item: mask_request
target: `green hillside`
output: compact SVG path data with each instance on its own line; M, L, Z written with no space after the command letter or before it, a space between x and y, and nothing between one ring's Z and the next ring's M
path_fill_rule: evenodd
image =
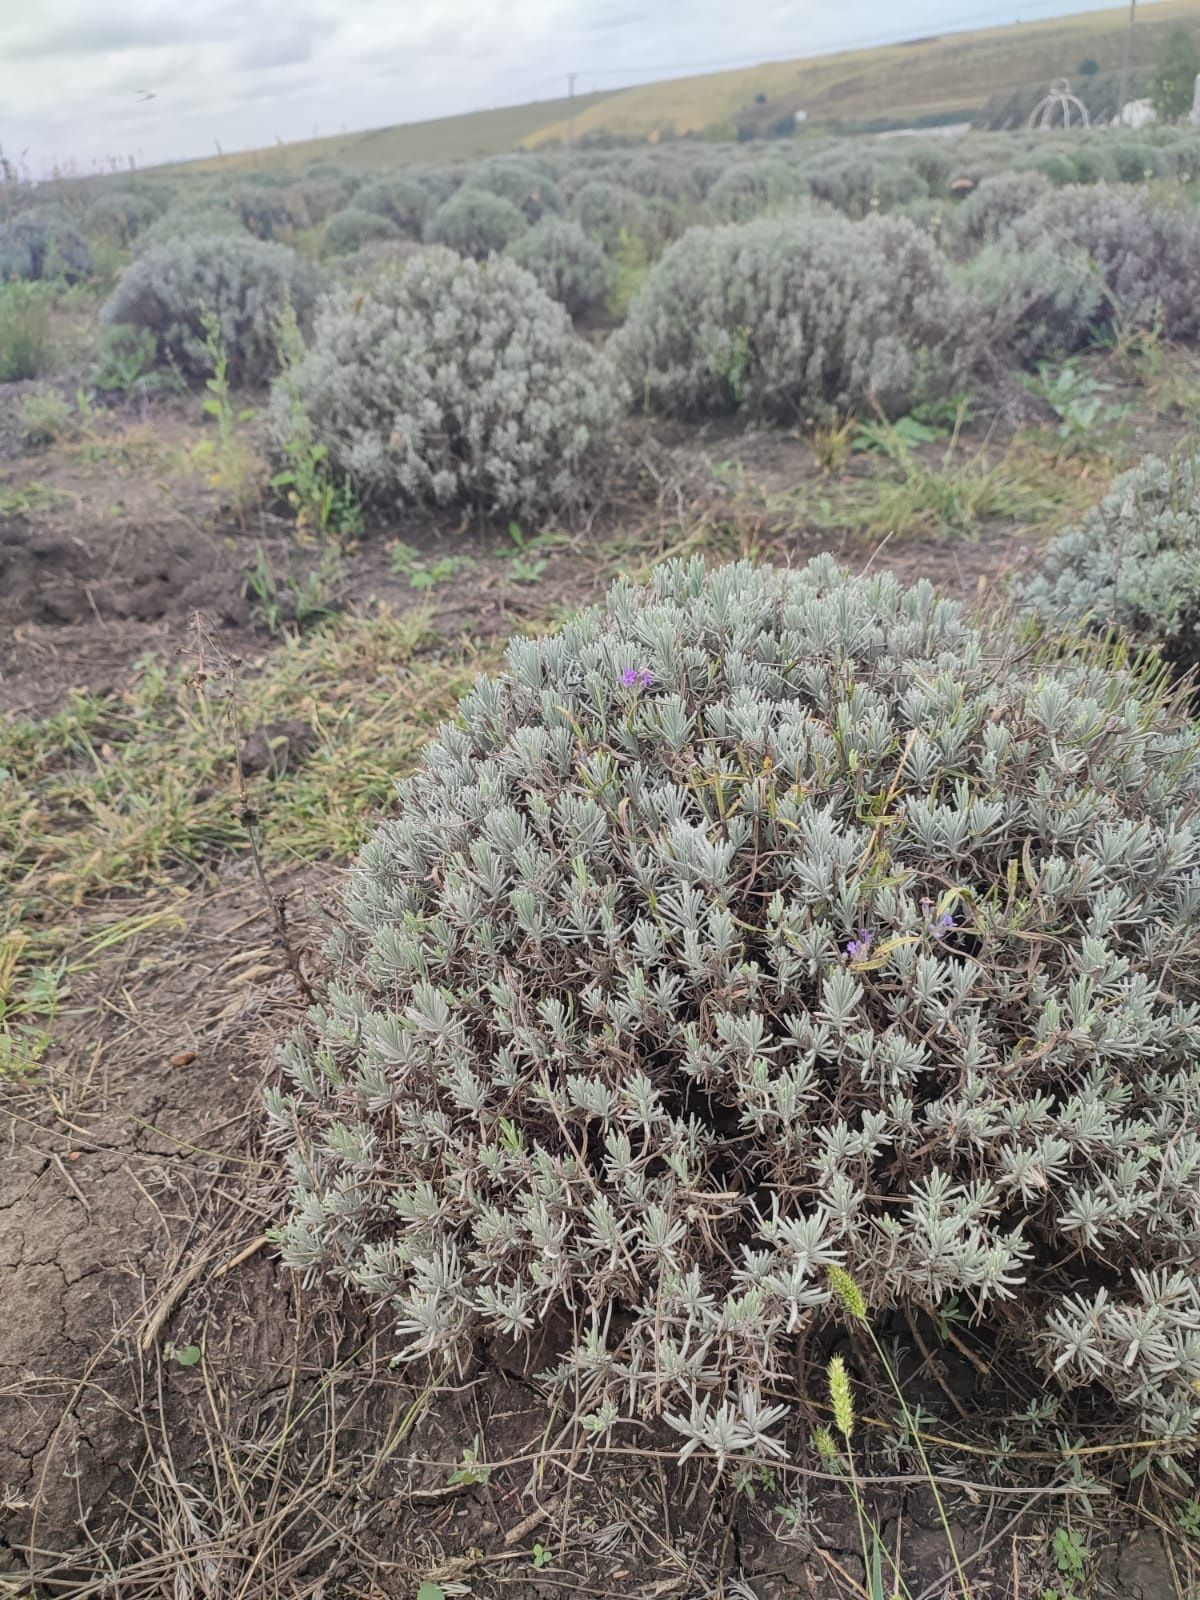
M767 96L767 111L780 115L804 108L810 120L918 117L977 112L992 96L1046 83L1055 76L1077 77L1082 62L1093 61L1101 72L1119 71L1128 21L1127 7L1055 19L945 35L899 44L638 86L608 97L575 118L576 135L643 137L732 129L736 116L754 106L756 94ZM1153 64L1170 29L1184 23L1200 26L1199 0L1161 0L1139 9L1130 58L1134 71ZM562 121L544 126L525 141L531 146L565 136Z
M564 120L571 104L565 97L509 107L273 146L268 148L212 157L186 164L189 170L261 169L275 164L299 168L313 161L327 161L349 168L375 169L408 163L439 162L478 158L511 151L548 124ZM586 114L612 95L599 93L577 96L574 105L578 114Z

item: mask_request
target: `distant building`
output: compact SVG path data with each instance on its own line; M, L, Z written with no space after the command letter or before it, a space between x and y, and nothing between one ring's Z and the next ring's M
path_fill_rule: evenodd
M1127 102L1121 107L1120 120L1121 125L1132 130L1139 130L1157 122L1159 117L1151 99L1139 99Z
M807 111L803 109L799 109L794 112L794 120L797 125L807 122Z

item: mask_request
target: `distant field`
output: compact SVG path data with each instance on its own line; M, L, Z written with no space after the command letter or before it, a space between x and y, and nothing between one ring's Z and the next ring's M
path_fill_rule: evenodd
M279 164L296 168L316 159L359 168L476 158L568 138L567 115L573 109L574 134L639 138L700 133L731 137L737 117L765 95L768 113L782 117L804 108L812 121L971 115L993 95L1044 83L1057 76L1078 77L1080 63L1090 59L1103 74L1121 67L1128 13L1125 6L1067 17L937 36L908 43L779 62L576 97L574 104L564 98L294 143L188 163L191 170L233 170ZM1167 31L1183 22L1200 27L1200 0L1158 0L1139 9L1130 62L1135 73L1156 61Z
M575 132L637 137L707 131L731 122L762 93L782 114L804 108L813 120L896 117L975 112L990 96L1060 76L1077 77L1080 63L1090 57L1102 73L1120 69L1129 9L1123 8L938 37L919 41L650 84L613 94L575 118ZM1155 62L1166 33L1181 22L1200 25L1199 0L1161 0L1138 10L1131 61L1134 70ZM526 137L529 146L565 136L562 121L548 124Z
M477 158L513 150L549 123L565 119L571 103L563 97L504 108L298 142L210 158L185 164L189 170L238 170L279 164L297 168L317 159L347 167L375 168L407 163L438 162ZM599 93L577 96L574 103L578 114L585 114L612 95Z

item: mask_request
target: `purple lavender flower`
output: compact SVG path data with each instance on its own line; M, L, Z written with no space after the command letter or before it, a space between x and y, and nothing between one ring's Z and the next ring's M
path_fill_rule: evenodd
M654 676L649 669L643 667L639 668L628 668L621 675L621 683L627 687L641 689L649 689L654 683Z
M953 915L949 912L945 912L935 918L931 923L930 930L931 936L936 940L940 940L951 930L955 927L955 921Z
M845 948L845 954L852 961L860 961L868 958L875 936L871 930L864 928L859 928L857 938L848 942Z

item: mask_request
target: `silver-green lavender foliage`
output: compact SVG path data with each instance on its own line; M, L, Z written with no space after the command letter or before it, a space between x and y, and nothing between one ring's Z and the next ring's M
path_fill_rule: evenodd
M713 218L720 222L745 222L793 202L802 191L808 193L801 178L792 167L780 160L770 161L759 159L729 165L708 191L705 203Z
M83 230L87 236L111 238L126 246L164 212L169 202L169 192L149 186L140 187L111 185L103 188L88 205L83 215Z
M331 465L350 478L362 498L402 505L466 505L488 513L534 514L565 505L582 492L620 410L616 377L606 360L576 335L564 308L550 299L527 272L505 257L479 264L440 250L424 250L403 267L353 291L338 288L321 304L309 353L278 384L271 411L281 437L286 438L299 404L316 441L327 448Z
M424 235L427 242L442 245L462 255L480 260L504 250L524 233L527 223L521 212L513 202L486 189L464 187L456 192L433 212L425 226Z
M434 205L433 198L427 188L414 178L398 174L367 183L355 195L355 206L361 210L375 213L388 219L405 239L420 240L425 223Z
M482 192L501 197L516 206L527 223L535 223L545 216L560 213L563 208L562 196L555 182L552 168L537 156L498 157L473 168L466 177L464 188L474 192Z
M1108 291L1111 320L1143 328L1159 327L1171 339L1191 340L1200 335L1200 220L1193 214L1155 204L1144 193L1101 183L1090 187L1066 187L1049 195L1011 228L1013 248L1025 249L1046 238L1066 249L1087 251Z
M268 1105L294 1183L282 1251L304 1273L330 1272L387 1309L404 1358L461 1359L479 1335L521 1345L552 1320L574 1332L548 1380L598 1437L623 1420L661 1416L680 1433L681 1454L782 1453L797 1345L836 1316L825 1278L832 1263L851 1271L873 1310L954 1308L979 1320L1005 1360L1110 1397L1119 1425L1182 1447L1200 1436L1200 820L1200 737L1132 677L1073 660L1044 667L974 628L929 585L850 577L824 556L800 572L673 563L540 640L514 639L500 675L479 680L359 859L347 896L339 982L285 1051L286 1083Z
M617 183L594 179L582 186L573 198L570 212L588 234L598 239L606 251L614 254L621 245L622 236L649 237L653 230L651 215L644 199L636 191Z
M651 406L680 416L745 409L754 414L787 420L873 404L891 413L907 409L924 383L949 381L955 329L959 321L959 301L947 263L935 244L905 219L874 217L857 224L836 215L797 214L739 225L692 229L662 256L634 301L612 348L636 392Z
M183 201L175 203L161 216L141 231L134 242L134 253L141 254L160 245L170 245L186 237L203 238L229 237L236 238L249 237L240 219L233 211L210 200L197 202Z
M1048 547L1040 570L1023 591L1026 605L1053 627L1084 625L1101 630L1117 626L1139 644L1160 646L1169 660L1188 667L1200 659L1200 489L1194 460L1187 456L1171 461L1148 455L1138 467L1118 477L1101 503L1078 524L1061 532Z
M548 216L529 230L509 250L510 258L527 271L550 297L564 305L573 318L595 310L605 301L612 283L613 268L600 245L586 233L578 222Z
M222 237L194 236L151 247L124 270L101 314L103 323L145 329L155 337L157 365L172 367L188 378L204 377L211 369L207 322L215 316L233 383L255 383L269 378L279 365L279 317L289 302L302 326L309 324L316 295L316 279L312 268L289 247L244 236Z
M378 212L363 209L357 204L357 196L355 202L339 210L329 217L323 229L321 247L323 255L336 256L349 254L369 244L385 241L400 241L400 230L391 218Z
M1060 359L1091 344L1111 319L1111 303L1102 276L1086 251L1049 239L1034 240L1021 249L1009 238L985 246L962 269L962 281L974 307L968 321L970 336L982 355L1034 369L1040 361Z
M61 206L50 205L19 213L0 226L0 281L55 281L74 283L87 278L93 269L90 246Z
M1052 193L1050 179L1038 171L1009 171L984 177L973 192L963 201L954 214L954 234L968 247L975 248L996 242L1012 224L1027 216Z

